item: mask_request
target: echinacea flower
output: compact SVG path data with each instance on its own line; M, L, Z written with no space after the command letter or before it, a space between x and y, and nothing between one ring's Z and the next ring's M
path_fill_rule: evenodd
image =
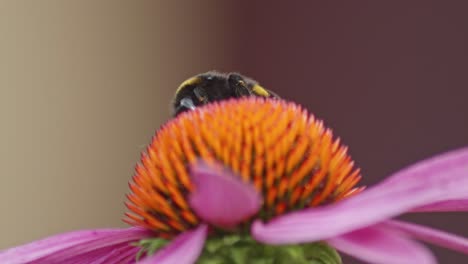
M279 100L248 98L215 103L180 115L159 130L144 155L130 186L131 192L128 196L126 222L134 226L126 229L108 229L73 232L55 236L0 252L0 263L136 263L224 263L227 259L233 263L250 263L252 258L275 259L276 263L308 263L318 256L326 255L321 263L338 263L339 259L329 246L369 263L437 263L430 251L417 240L468 253L468 240L452 234L392 219L406 212L468 211L468 148L453 151L415 164L392 175L381 183L371 188L355 187L361 177L345 148L321 122L295 104Z

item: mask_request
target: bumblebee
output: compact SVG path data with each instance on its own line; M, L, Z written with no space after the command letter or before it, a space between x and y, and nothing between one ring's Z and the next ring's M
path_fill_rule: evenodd
M279 98L279 96L259 85L257 81L237 73L229 73L225 74L214 71L209 72L197 75L188 79L181 84L176 91L175 97L172 104L173 110L173 115L176 116L181 113L188 110L192 110L199 106L201 106L212 102L234 98L238 98L248 96L255 96L273 98Z

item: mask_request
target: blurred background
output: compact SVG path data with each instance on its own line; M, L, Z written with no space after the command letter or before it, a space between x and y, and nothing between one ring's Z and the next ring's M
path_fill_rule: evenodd
M325 121L350 147L351 154L363 171L365 184L373 184L394 171L423 158L468 144L468 30L467 3L460 1L350 1L343 3L297 1L287 4L246 0L234 2L202 1L9 1L0 1L0 234L0 249L61 232L78 229L126 226L121 222L127 185L140 154L157 128L170 117L170 101L177 86L188 77L207 70L236 71L252 77L285 98L299 102ZM457 213L408 216L403 218L468 236L468 214ZM439 263L458 263L468 257L434 247ZM347 258L344 263L360 263Z

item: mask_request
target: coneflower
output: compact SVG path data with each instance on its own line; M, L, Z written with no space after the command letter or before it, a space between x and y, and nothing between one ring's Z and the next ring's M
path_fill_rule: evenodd
M280 100L253 98L245 98L214 103L180 115L166 124L159 130L136 168L126 204L129 210L124 220L135 227L124 229L81 231L56 236L0 252L0 263L160 263L254 263L259 260L277 263L340 263L340 259L333 248L370 263L436 263L433 254L414 239L468 253L468 241L464 238L428 228L391 219L405 212L436 211L468 211L468 148L454 151L419 163L396 173L383 182L366 190L356 186L361 177L345 148L320 121L296 104Z

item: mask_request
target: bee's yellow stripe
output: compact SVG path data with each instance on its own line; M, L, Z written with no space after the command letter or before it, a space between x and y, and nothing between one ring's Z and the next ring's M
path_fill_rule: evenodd
M255 94L260 96L269 97L270 95L270 93L265 89L259 85L257 84L255 84L252 88L252 90Z
M191 85L193 85L201 83L202 79L200 77L196 76L191 78L190 78L186 80L177 88L176 93L177 94L185 87Z

